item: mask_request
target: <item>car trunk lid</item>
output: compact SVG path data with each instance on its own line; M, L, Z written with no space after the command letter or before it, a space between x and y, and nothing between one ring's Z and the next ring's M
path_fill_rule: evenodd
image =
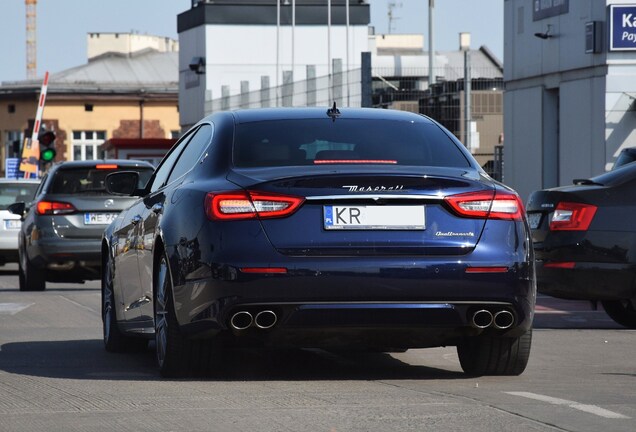
M432 168L422 175L422 169L409 172L402 167L400 172L375 171L369 168L348 169L346 173L335 169L312 169L312 174L287 167L280 171L274 168L262 169L234 169L227 178L245 190L303 198L304 202L296 212L284 218L260 219L263 229L274 247L283 254L297 256L317 255L342 256L381 255L459 255L467 253L476 246L485 224L485 219L468 218L457 215L444 200L446 196L468 192L484 192L494 195L494 187L485 183L475 171L460 169Z

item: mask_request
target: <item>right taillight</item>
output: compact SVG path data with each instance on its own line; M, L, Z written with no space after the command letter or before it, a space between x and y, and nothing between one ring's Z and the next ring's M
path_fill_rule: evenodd
M36 210L37 215L59 215L75 213L77 210L72 204L64 202L48 201L41 201L37 203Z
M559 231L563 230L568 231L583 231L588 229L595 214L596 213L597 207L593 205L580 203L566 202L560 202L555 209L550 220L549 229L552 231Z
M518 195L510 192L496 191L480 191L448 196L445 199L449 206L460 216L472 218L515 220L521 220L524 212L523 205Z

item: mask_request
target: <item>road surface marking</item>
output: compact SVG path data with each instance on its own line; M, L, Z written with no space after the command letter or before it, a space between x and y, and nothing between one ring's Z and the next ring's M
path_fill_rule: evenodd
M629 419L630 417L593 405L587 405L576 402L528 392L503 392L507 394L528 398L549 403L555 405L566 405L571 408L596 415L601 417L615 419Z
M19 312L25 309L34 304L35 303L0 303L0 315L14 315Z
M99 314L100 312L88 306L86 306L71 299L62 295L60 297L64 300L77 306L84 309L89 311L93 313Z

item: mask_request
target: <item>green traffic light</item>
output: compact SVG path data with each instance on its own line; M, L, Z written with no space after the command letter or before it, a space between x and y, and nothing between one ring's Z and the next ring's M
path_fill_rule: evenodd
M40 159L45 162L52 162L55 157L56 153L54 149L48 148L47 149L43 149L40 154Z

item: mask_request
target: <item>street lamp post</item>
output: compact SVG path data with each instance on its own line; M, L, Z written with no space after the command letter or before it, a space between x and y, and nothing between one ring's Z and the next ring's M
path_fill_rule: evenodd
M470 33L463 32L459 34L460 38L460 50L464 52L464 128L465 135L464 140L464 144L470 151L471 147L471 136L470 132L471 120L471 88L470 65Z

